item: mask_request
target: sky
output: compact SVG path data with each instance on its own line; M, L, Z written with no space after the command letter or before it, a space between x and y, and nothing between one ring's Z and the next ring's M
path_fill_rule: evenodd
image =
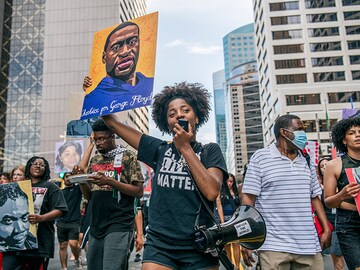
M177 82L187 81L193 83L197 82L202 84L208 89L210 93L213 93L212 78L213 73L224 68L222 38L230 32L242 26L253 22L252 0L195 0L191 1L177 0L146 0L147 13L159 12L159 17L157 50L155 72L155 77L154 94L158 93L167 85L172 85ZM216 142L214 114L214 108L208 123L202 127L197 135L197 140L203 143ZM162 134L157 129L154 122L150 121L150 134L159 138ZM164 139L172 139L164 135Z

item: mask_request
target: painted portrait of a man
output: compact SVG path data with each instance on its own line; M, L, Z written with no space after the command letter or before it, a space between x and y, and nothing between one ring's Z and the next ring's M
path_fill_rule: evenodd
M29 211L29 204L28 195L18 186L20 185L16 182L11 183L0 186L0 251L2 252L37 248L36 236L32 234L30 230L30 222L28 221Z
M84 100L81 119L85 119L139 107L151 105L154 79L155 45L148 46L150 36L152 40L156 41L157 13L153 13L130 21L124 22L114 28L109 32L104 30L103 34L107 33L101 53L101 62L103 75L98 83L97 80L100 79L98 74L90 74L96 88L88 90ZM93 49L93 54L92 63L95 55L99 58L99 50ZM142 60L149 63L145 66L141 64ZM101 65L97 64L95 70L101 69ZM90 73L95 69L90 68Z

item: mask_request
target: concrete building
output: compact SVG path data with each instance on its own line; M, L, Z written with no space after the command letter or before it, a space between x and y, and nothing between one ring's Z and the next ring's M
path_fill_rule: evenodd
M215 111L215 119L217 142L221 147L224 157L226 157L227 137L232 135L228 133L233 131L226 126L225 108L226 80L230 79L230 75L232 69L241 64L247 62L256 60L254 40L254 24L252 23L238 28L232 31L223 37L224 68L224 70L218 71L213 74L214 103Z
M81 88L84 76L88 74L94 32L104 28L146 14L145 0L104 1L92 0L65 0L61 1L53 0L11 0L5 0L3 16L4 18L2 39L1 86L1 109L6 108L6 119L0 119L1 128L5 130L5 134L0 134L0 147L4 149L5 169L8 170L14 166L25 162L30 156L37 154L46 157L53 167L55 142L67 139L64 135L67 123L71 120L79 118L82 104L83 93ZM121 116L123 120L144 132L148 132L148 108L141 108L131 111L123 112Z
M350 96L354 102L354 106L358 108L360 99L360 0L316 0L294 1L271 0L267 1L259 0L253 0L253 5L255 22L256 52L259 69L260 90L265 146L274 141L273 124L279 115L290 113L297 115L303 119L310 140L316 140L320 138L322 150L326 151L329 144L329 131L326 124L326 109L328 113L331 125L341 118L342 108L351 108ZM316 119L320 127L316 129Z
M236 178L240 178L245 164L249 162L251 155L257 150L264 146L263 141L262 123L260 105L257 64L255 60L251 62L244 63L236 67L231 71L229 80L227 80L226 97L226 122L228 134L226 158L228 170L234 174Z

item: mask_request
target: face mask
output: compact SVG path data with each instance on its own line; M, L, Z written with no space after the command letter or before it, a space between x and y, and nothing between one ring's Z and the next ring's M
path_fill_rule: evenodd
M301 150L302 150L306 147L307 137L305 131L302 130L298 131L293 131L287 130L294 134L294 139L292 140L290 140L293 144Z

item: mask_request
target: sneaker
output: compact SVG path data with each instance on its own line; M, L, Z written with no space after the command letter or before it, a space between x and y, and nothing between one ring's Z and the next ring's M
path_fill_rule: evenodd
M136 253L135 257L134 262L140 262L141 260L141 254L140 253Z
M82 267L80 259L78 260L74 260L75 268L76 269L83 269L83 267Z

